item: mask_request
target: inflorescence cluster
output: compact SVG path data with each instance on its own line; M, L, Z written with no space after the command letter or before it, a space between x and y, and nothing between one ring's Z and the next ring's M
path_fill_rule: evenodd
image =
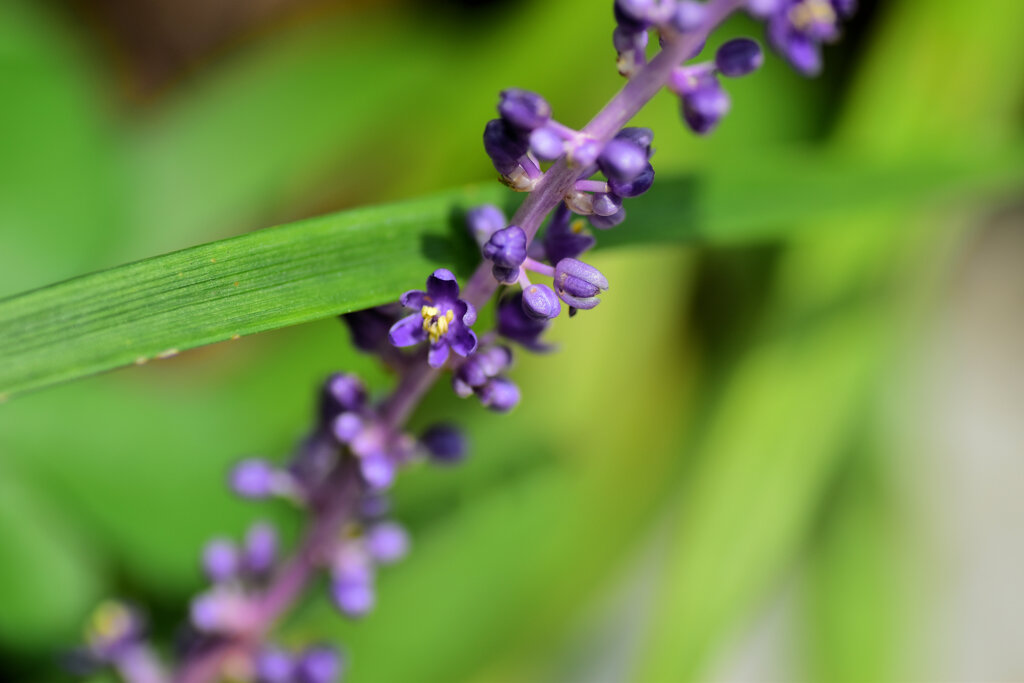
M654 184L652 130L622 126L662 87L679 97L682 120L698 135L710 133L728 112L731 102L719 79L748 75L764 62L760 44L746 37L726 41L708 61L696 61L710 32L728 15L741 9L765 23L770 44L799 71L812 76L821 69L820 45L838 38L839 20L853 13L852 0L615 0L613 41L619 73L632 81L587 128L576 130L555 120L549 103L537 94L516 88L501 92L496 117L485 125L482 144L505 185L530 195L510 220L495 206L482 206L466 212L467 230L479 247L483 262L463 291L451 271L439 268L427 277L425 289L405 292L398 303L343 315L357 349L376 355L401 378L392 394L375 402L360 379L350 374L334 374L322 385L314 428L285 466L256 458L240 461L229 474L229 487L245 499L281 498L306 509L310 520L305 538L287 559L281 559L276 531L265 522L252 526L241 543L215 538L203 550L201 565L210 587L192 600L188 626L178 645L175 670L167 670L146 641L139 611L122 603L106 603L96 611L76 663L113 667L130 683L197 683L227 677L264 683L333 683L343 672L341 653L319 642L290 651L268 640L273 624L317 576L325 576L329 597L341 614L357 619L374 609L376 569L400 561L410 549L406 529L389 518L387 492L401 468L419 459L452 465L466 456L466 440L455 426L438 423L417 436L404 431L405 420L441 371L449 371L454 392L501 413L520 402L520 389L508 378L514 344L534 352L550 349L541 336L566 305L569 315L596 307L610 284L604 274L579 258L596 243L586 225L604 231L625 220L624 200L644 194ZM474 330L478 310L498 292L494 328L479 336ZM652 61L646 58L652 29L663 49ZM543 236L536 240L542 219L549 217Z

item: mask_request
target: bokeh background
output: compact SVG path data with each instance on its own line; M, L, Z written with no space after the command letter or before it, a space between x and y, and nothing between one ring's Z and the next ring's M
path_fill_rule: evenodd
M414 554L382 576L377 613L357 625L341 620L318 591L280 628L281 641L296 645L324 639L345 645L354 682L417 681L1024 681L1020 620L1024 595L1024 183L993 183L984 173L928 198L875 205L866 186L864 209L813 224L767 224L762 237L726 245L616 246L593 257L614 285L598 310L555 325L560 354L522 358L516 371L525 399L513 415L500 418L439 388L414 423L454 415L474 439L473 455L460 469L415 468L396 487L397 517L414 532ZM407 0L5 0L0 5L0 297L155 254L299 218L493 178L478 138L499 90L514 84L547 94L559 119L580 126L616 90L610 0L435 2ZM59 653L77 642L88 611L109 595L146 605L156 636L168 643L201 581L196 554L213 534L238 535L254 519L273 518L294 537L301 518L285 506L254 506L233 500L222 487L228 464L247 453L284 457L309 423L316 382L338 368L363 372L382 390L390 380L371 362L354 354L338 321L328 320L211 347L24 396L0 406L0 681L59 681ZM662 95L638 119L656 130L658 174L700 173L703 165L761 169L783 150L912 165L940 155L979 169L1024 160L1024 53L1019 46L1024 7L1015 0L893 0L864 6L818 80L802 80L774 57L758 75L730 84L735 109L711 140L695 140L680 123L673 98ZM715 38L761 30L740 17ZM789 164L794 184L814 180Z

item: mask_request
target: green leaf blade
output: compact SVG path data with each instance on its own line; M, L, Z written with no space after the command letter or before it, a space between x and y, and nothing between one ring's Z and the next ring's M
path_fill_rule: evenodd
M510 204L518 198L496 183L489 182L410 201L357 209L283 225L133 263L0 300L0 398L240 336L280 328L394 301L403 290L418 286L432 269L444 266L466 275L478 257L460 219L466 208L486 202ZM624 228L601 235L600 246L633 243L735 243L776 239L791 232L794 225L829 217L917 203L935 197L994 190L1024 184L1024 164L1016 154L980 163L976 160L915 161L901 165L855 162L807 153L796 156L782 153L755 168L739 168L730 162L711 166L694 175L661 178L649 195L629 204L630 220ZM807 182L813 189L813 201L807 201Z

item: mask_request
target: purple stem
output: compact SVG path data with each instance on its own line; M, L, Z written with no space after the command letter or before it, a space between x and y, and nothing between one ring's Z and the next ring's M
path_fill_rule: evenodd
M537 261L534 259L527 257L523 264L523 268L537 272L548 277L554 277L555 273L555 269L547 264Z
M574 186L576 190L583 192L608 193L610 188L606 181L596 180L577 180Z
M186 662L173 678L176 683L206 683L217 679L227 658L256 650L279 616L297 599L317 570L321 554L346 521L357 499L359 481L353 467L340 467L337 476L328 482L334 489L333 495L324 497L329 502L316 511L313 524L295 555L281 568L258 604L250 630L243 634L226 639L197 658ZM744 5L744 0L713 0L708 3L705 24L699 29L680 36L663 30L663 49L635 75L580 132L603 143L609 141L669 80L673 69L689 57L723 19ZM523 228L529 242L533 240L544 218L571 192L584 169L570 167L563 156L546 172L533 192L528 195L509 223ZM382 416L387 426L397 429L405 423L421 399L441 373L423 362L408 367L391 397L382 405ZM468 280L462 297L479 309L486 304L498 288L489 263L482 263Z

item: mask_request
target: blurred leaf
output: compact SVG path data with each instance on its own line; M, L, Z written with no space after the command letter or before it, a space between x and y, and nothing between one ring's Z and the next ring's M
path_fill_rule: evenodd
M392 301L405 289L416 287L433 267L445 265L465 274L473 258L459 219L466 206L511 198L492 183L407 202L354 210L260 231L124 266L0 301L0 354L6 361L0 372L0 395L21 392L235 337L317 319ZM662 179L638 207L630 223L603 243L683 241L734 242L786 234L789 222L914 201L937 192L1018 181L1024 166L1016 159L978 166L938 165L881 168L824 159L779 157L779 163L744 169L715 167L700 176Z
M876 452L861 448L851 458L825 508L820 527L809 552L806 641L810 666L809 679L837 683L885 682L895 679L896 653L901 646L897 623L898 597L896 589L893 509L886 497L883 467Z
M730 627L777 578L807 534L823 492L863 406L879 360L879 344L884 327L876 314L857 308L837 313L808 329L791 332L752 352L734 371L700 448L700 457L670 515L675 527L656 612L635 679L654 681L693 680Z
M118 181L122 180L121 151L113 126L102 106L100 80L76 37L43 2L8 1L0 3L0 92L5 93L0 111L0 274L0 296L81 273L98 265L113 265L104 258L106 251L123 235L124 223Z
M0 470L0 535L3 551L0 570L0 641L22 647L36 647L51 642L56 632L68 637L68 627L102 595L102 585L99 570L94 559L86 550L81 538L8 466Z

